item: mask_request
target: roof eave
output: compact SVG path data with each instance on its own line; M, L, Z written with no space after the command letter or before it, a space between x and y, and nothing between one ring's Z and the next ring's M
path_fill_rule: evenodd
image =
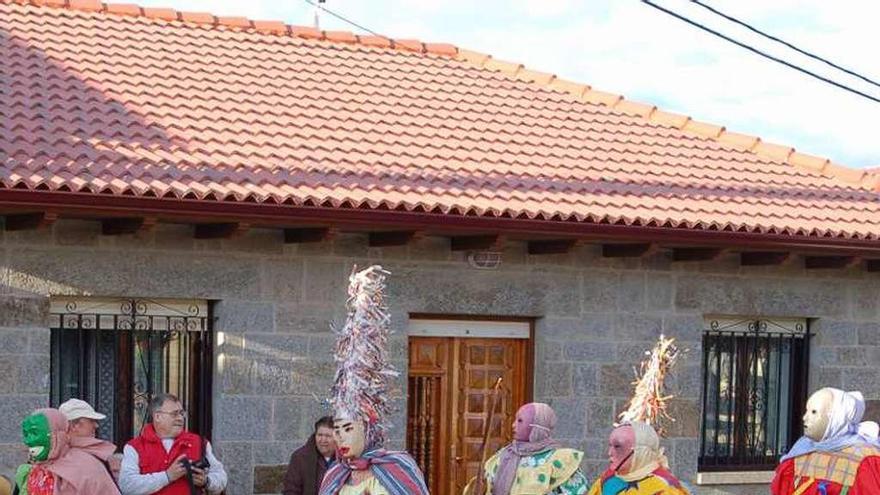
M490 233L511 235L523 238L569 238L590 241L647 242L681 246L707 246L754 250L783 250L803 253L830 254L880 258L880 240L699 229L497 217L452 215L436 213L356 208L340 208L140 197L7 189L0 191L0 212L47 211L61 216L103 218L114 217L156 217L164 221L195 222L242 221L254 226L285 227L308 225L336 226L353 230L408 229L465 234Z

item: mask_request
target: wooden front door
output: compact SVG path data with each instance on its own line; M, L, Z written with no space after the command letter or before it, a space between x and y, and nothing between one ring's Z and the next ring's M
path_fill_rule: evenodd
M477 473L482 457L481 444L491 399L491 387L500 375L503 380L488 444L490 455L511 440L513 419L517 408L531 399L529 339L454 337L411 337L409 343L409 382L407 448L414 456L425 474L430 492L434 495L460 495L468 481Z

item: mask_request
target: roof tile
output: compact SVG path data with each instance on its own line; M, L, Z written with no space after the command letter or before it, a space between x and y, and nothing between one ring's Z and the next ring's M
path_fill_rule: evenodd
M106 6L106 11L109 13L114 14L134 16L138 16L143 15L141 9L138 5L131 4L111 3L107 3Z
M197 23L202 24L213 24L217 23L217 18L213 15L209 13L199 12L189 12L183 11L179 13L179 17L181 21Z
M358 42L358 38L352 32L348 31L325 31L324 34L326 40L332 41L353 44Z
M171 21L177 20L178 18L177 12L175 10L166 8L143 8L143 14L147 17Z
M298 26L291 26L291 34L294 36L306 39L323 39L323 32L315 28L310 27Z
M734 132L724 131L717 138L719 142L747 150L753 150L760 141L759 137Z
M256 20L252 22L254 28L258 31L273 33L278 34L286 34L288 31L288 26L284 23L280 21L256 21Z
M492 58L492 57L486 54L469 50L463 49L458 50L458 57L459 59L473 64L480 67L484 66L486 62Z
M548 85L556 76L552 74L529 70L521 70L516 73L517 78L525 81L541 85Z
M753 150L754 152L782 161L786 161L794 152L794 148L782 145L775 144L763 141L759 141L755 146Z
M591 90L585 93L582 97L585 102L604 105L612 108L620 102L624 98L620 95L591 89Z
M425 51L424 44L418 40L406 39L394 39L394 45L395 47L403 50L421 53Z
M425 43L424 46L426 51L429 53L454 57L458 54L458 49L455 45L443 43Z
M668 112L658 109L650 115L651 120L660 124L670 126L679 129L683 128L692 120L689 116Z
M225 17L221 16L216 18L218 24L225 26L236 28L248 28L252 27L250 20L244 17Z
M496 71L511 75L516 75L523 67L523 65L518 63L504 61L492 58L489 58L482 66L486 69Z
M614 105L614 109L628 114L635 115L646 118L650 118L652 114L656 111L656 106L652 105L635 102L629 100L621 99Z
M392 48L392 43L391 39L383 36L360 36L359 39L361 44L368 46L372 46L382 48Z
M90 11L99 11L103 9L103 7L100 0L69 0L69 4L70 8L81 10Z

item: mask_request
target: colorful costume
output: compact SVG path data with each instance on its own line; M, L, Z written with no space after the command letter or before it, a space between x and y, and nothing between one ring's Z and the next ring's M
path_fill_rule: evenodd
M826 387L811 396L804 419L807 434L796 442L792 448L782 459L771 485L771 494L778 495L856 495L880 494L880 443L878 439L878 424L871 422L860 423L864 412L864 401L860 392L847 392ZM824 434L816 432L808 417L811 411L818 410L823 414L821 420L826 420L828 425L824 427Z
M635 421L624 425L619 428L632 428L634 435L634 446L632 450L631 459L625 459L621 464L628 465L626 472L620 472L622 467L611 467L594 483L588 495L689 495L688 491L674 475L668 470L668 462L659 445L659 437L653 427L644 422Z
M24 442L29 448L31 462L19 467L16 474L16 482L20 495L118 495L119 491L106 467L86 445L72 447L67 434L68 422L65 416L56 409L47 408L38 410L26 418L22 424ZM103 442L95 441L96 449L104 448Z
M429 495L423 475L413 458L406 452L387 451L383 447L388 427L387 418L390 412L387 393L389 377L398 375L388 361L386 348L389 331L389 317L384 302L385 277L388 273L376 265L350 276L347 321L338 334L335 353L337 372L331 392L330 402L334 410L334 434L337 446L337 462L327 471L318 495Z
M665 377L677 361L678 352L673 339L668 339L661 335L657 345L648 354L648 359L641 363L640 376L635 385L634 393L626 411L619 415L621 422L612 432L609 439L609 468L591 487L588 495L686 495L690 493L668 469L668 461L661 448L659 436L653 425L664 419L672 420L665 411L668 397L664 395Z
M589 482L578 468L584 454L580 451L562 447L552 436L557 420L555 413L549 405L541 403L531 403L523 406L518 410L514 426L514 440L487 460L484 471L487 493L494 495L540 495L547 494L570 495L581 495L586 494ZM470 491L467 487L465 493Z

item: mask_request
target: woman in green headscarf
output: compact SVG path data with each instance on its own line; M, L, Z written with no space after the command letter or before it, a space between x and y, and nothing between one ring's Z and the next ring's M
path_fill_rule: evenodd
M58 409L47 408L36 411L22 421L23 440L29 451L29 463L19 467L16 474L16 482L20 495L119 495L119 491L108 471L101 461L86 449L71 447L67 433L68 421Z

